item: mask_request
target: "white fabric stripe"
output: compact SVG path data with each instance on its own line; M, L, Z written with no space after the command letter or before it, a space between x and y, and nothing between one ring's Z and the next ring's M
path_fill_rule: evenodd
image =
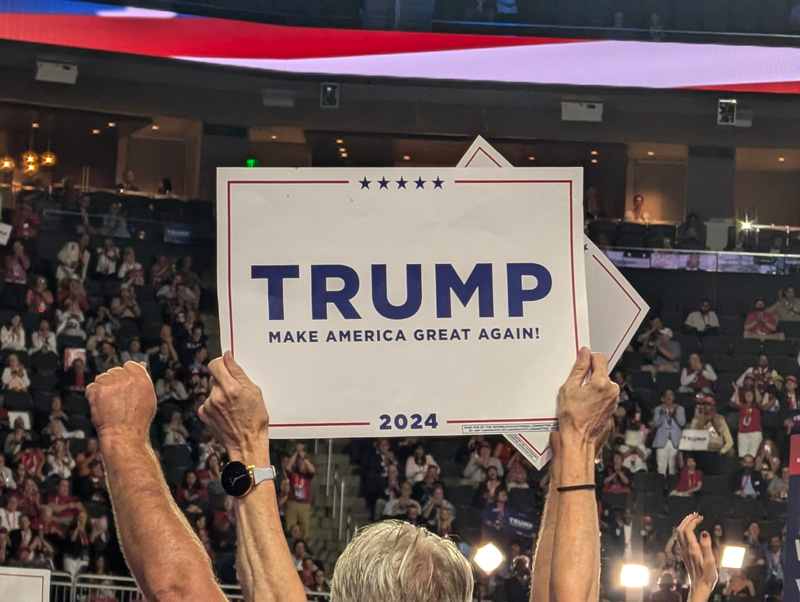
M754 83L800 81L800 48L784 48L614 41L592 41L586 42L543 44L525 46L344 57L298 59L249 59L202 57L173 57L178 59L283 72L318 74L523 83L622 87L669 88L749 84Z

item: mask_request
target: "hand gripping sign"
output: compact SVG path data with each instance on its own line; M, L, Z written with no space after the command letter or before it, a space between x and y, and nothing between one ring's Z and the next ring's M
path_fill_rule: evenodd
M546 433L555 428L556 394L580 346L589 344L582 210L582 174L580 169L410 169L220 169L218 173L218 269L222 342L264 390L271 416L271 435L278 438L460 435L472 433Z

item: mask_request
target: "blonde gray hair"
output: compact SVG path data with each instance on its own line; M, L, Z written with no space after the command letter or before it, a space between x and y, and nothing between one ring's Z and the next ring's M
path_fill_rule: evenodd
M388 520L370 525L359 531L336 562L331 588L331 602L471 602L474 582L471 566L452 540L442 538L428 531L398 520Z

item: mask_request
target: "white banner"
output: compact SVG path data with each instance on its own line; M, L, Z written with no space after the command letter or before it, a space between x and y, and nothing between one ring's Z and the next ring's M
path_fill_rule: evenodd
M649 307L606 256L585 236L584 246L587 295L591 349L606 354L610 370L616 365L630 340L647 314ZM544 432L507 434L506 438L537 468L544 466L550 458L549 434ZM458 167L512 168L511 164L494 148L479 136L458 163Z
M703 429L684 429L681 434L681 438L679 446L679 450L686 451L707 451L710 443L710 431Z
M581 169L520 168L499 173L496 169L373 168L369 169L219 169L218 174L218 269L222 342L264 390L271 416L271 435L278 438L396 436L486 433L549 432L555 427L555 396L580 346L589 344L582 224Z
M0 567L0 600L11 602L50 602L50 570L28 569L13 567Z

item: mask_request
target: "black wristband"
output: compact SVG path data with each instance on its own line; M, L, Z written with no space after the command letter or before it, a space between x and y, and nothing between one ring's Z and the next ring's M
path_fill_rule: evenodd
M596 484L583 484L579 485L560 487L557 488L557 492L564 492L580 490L596 490Z

